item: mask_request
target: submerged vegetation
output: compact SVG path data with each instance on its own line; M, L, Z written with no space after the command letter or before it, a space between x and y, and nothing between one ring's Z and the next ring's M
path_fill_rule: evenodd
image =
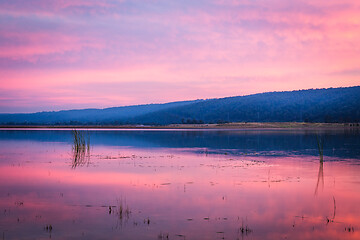
M117 201L117 205L115 206L109 206L109 215L114 214L117 216L117 221L116 228L121 227L128 222L129 219L131 214L131 211L125 200L124 202L123 199L118 199Z
M124 219L127 220L129 219L131 212L128 205L127 206L126 201L124 201L121 199L119 200L118 201L118 205L117 203L118 207L116 213L116 214L121 221Z
M90 135L88 132L80 131L75 129L73 130L72 131L73 142L72 149L72 168L77 168L75 167L80 166L90 162Z

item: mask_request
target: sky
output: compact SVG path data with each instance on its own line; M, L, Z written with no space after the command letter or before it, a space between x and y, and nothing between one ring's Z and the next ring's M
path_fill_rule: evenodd
M33 0L0 0L0 113L50 111L66 109L96 108L200 99L227 97L271 91L283 91L316 88L343 87L360 85L360 1L348 0L179 0Z

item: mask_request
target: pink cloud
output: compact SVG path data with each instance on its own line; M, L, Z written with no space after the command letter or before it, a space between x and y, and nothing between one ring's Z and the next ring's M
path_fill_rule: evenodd
M126 1L119 2L107 1L103 4L85 1L62 1L58 2L38 1L39 7L34 9L34 3L19 1L3 3L0 18L8 24L0 24L0 89L16 89L40 94L44 92L55 92L60 86L71 87L68 83L81 84L125 85L132 91L119 90L120 99L107 88L91 94L98 100L93 107L104 106L113 100L121 105L126 104L217 97L277 90L288 90L319 87L329 87L359 85L359 80L353 75L330 75L334 72L340 73L350 69L357 69L360 50L357 46L360 39L360 4L349 1L321 2L302 1L292 2L280 1L224 1L184 3L163 1L151 1L141 4L137 1L130 3ZM61 93L56 94L59 105L66 105L72 102L88 102L91 107L95 103L82 95L83 91L74 89L71 92L78 100L61 97ZM143 94L151 84L163 83L164 88L153 88L153 97ZM162 94L165 89L173 94ZM30 85L36 82L37 88Z

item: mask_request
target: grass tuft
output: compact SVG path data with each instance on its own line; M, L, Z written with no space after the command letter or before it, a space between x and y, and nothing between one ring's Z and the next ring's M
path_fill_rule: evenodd
M80 166L90 162L90 136L88 132L80 131L75 129L73 130L72 131L73 142L72 149L73 154L72 163L72 168L77 168L75 167Z

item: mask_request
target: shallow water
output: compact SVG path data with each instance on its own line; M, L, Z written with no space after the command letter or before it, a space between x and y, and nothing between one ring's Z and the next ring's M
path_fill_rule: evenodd
M295 131L285 130L271 131L267 130L225 131L143 131L115 130L109 131L87 130L91 145L80 154L74 151L72 131L66 130L0 130L0 232L2 239L135 239L360 239L360 174L360 131ZM320 159L318 142L323 145L323 163Z

